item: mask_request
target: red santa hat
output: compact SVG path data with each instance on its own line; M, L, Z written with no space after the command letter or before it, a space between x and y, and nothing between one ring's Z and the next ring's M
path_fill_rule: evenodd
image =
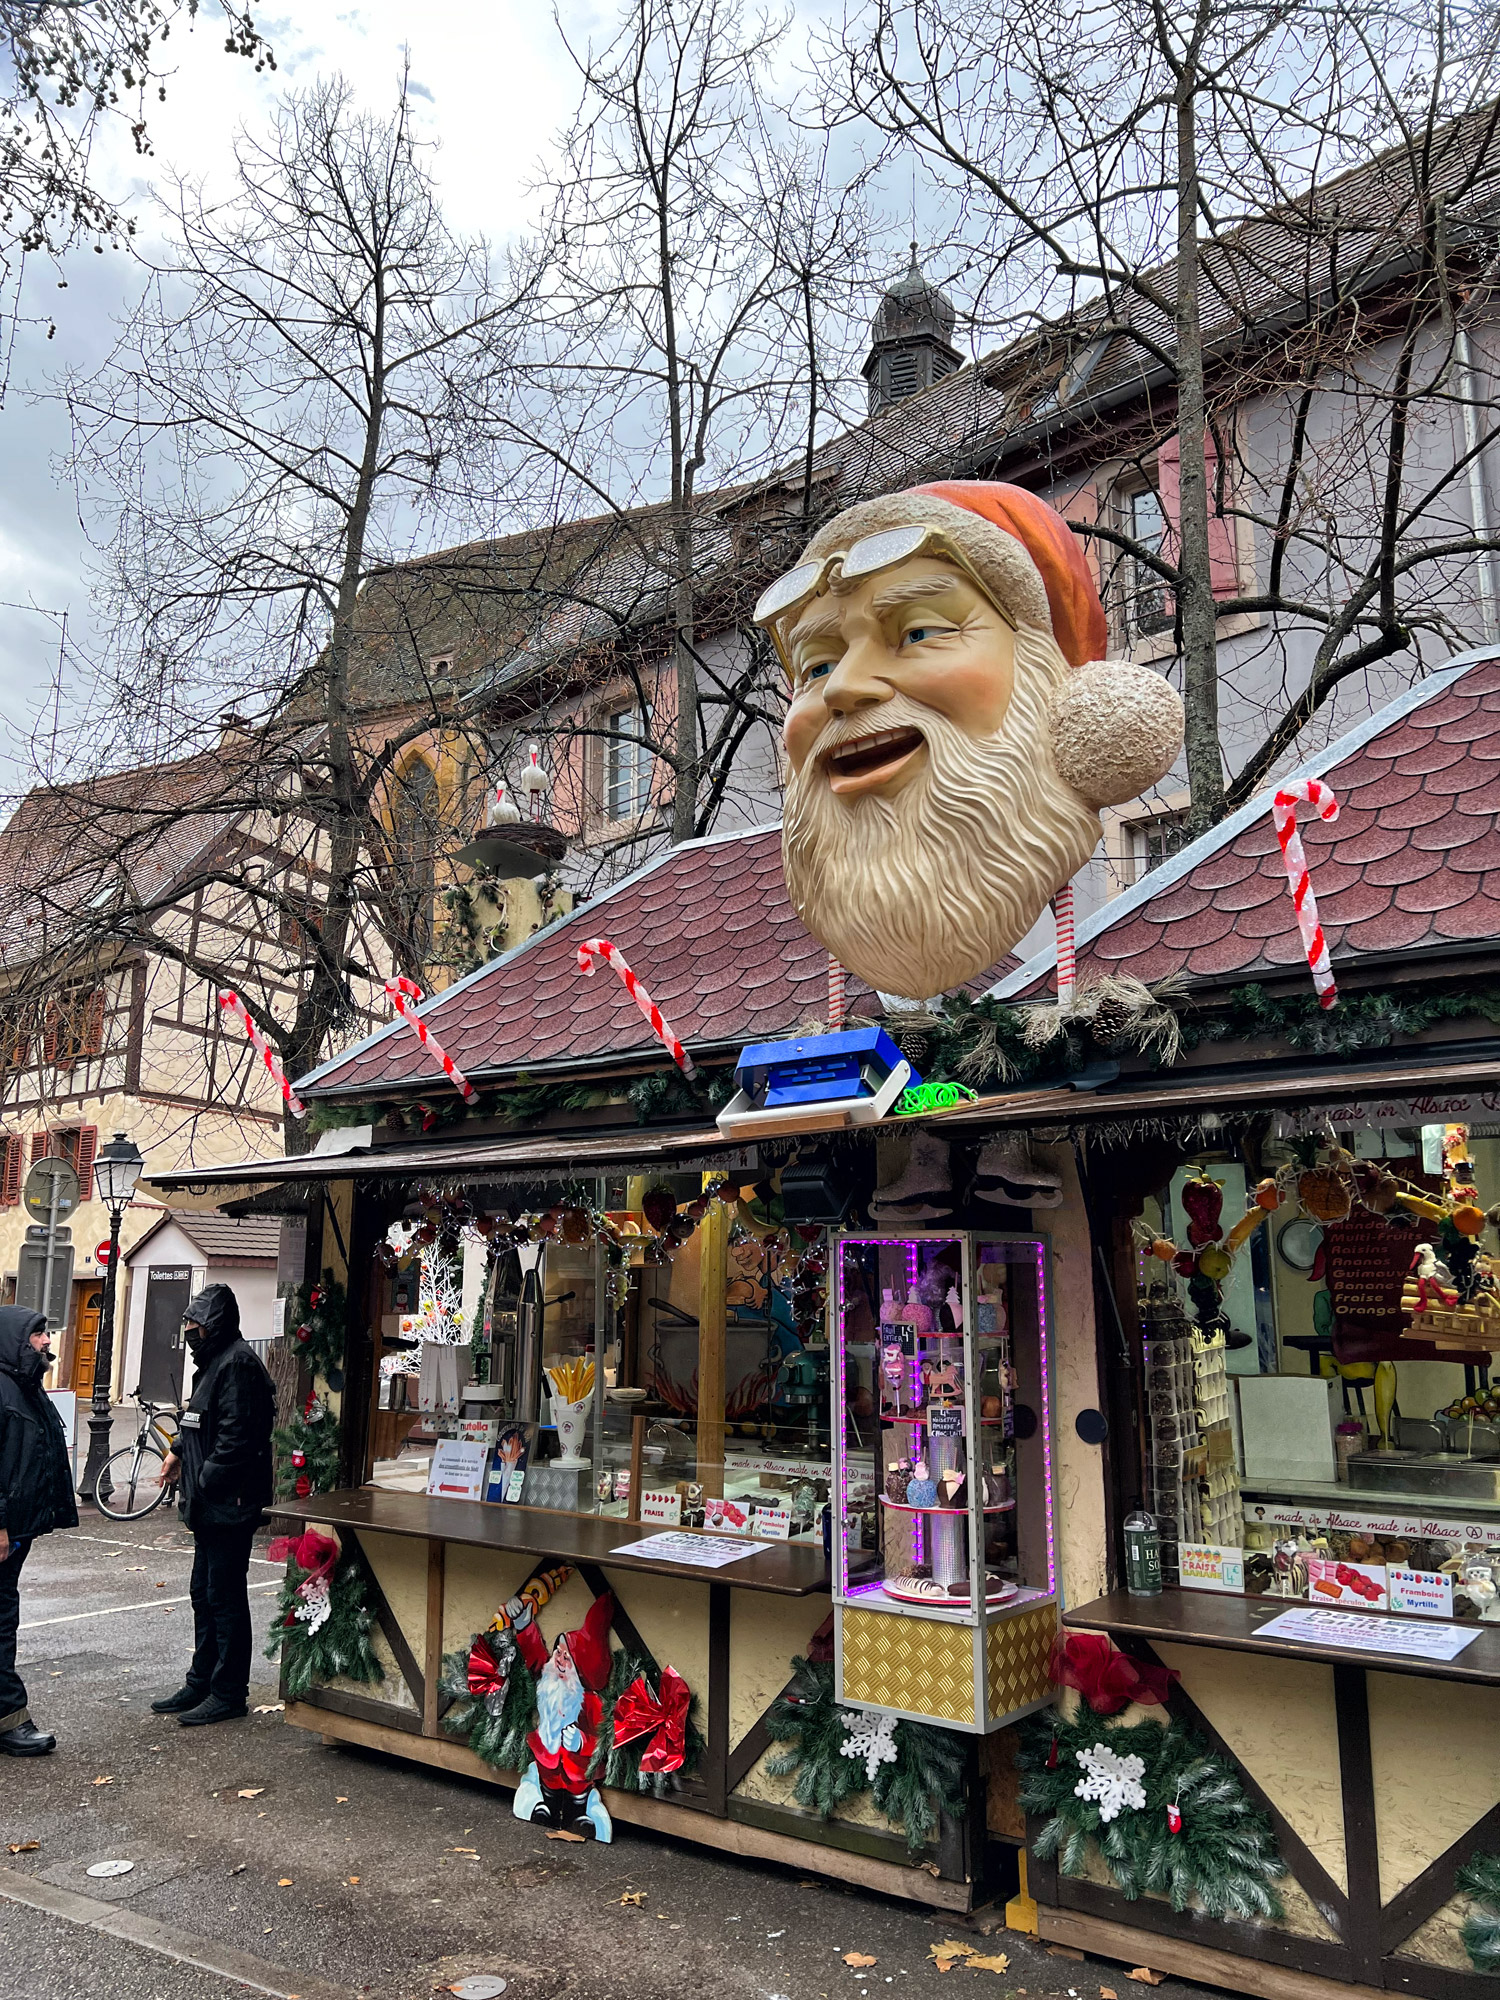
M585 1687L595 1692L602 1691L608 1679L611 1655L608 1636L614 1608L613 1594L606 1591L592 1603L581 1627L566 1635L566 1642L579 1676Z

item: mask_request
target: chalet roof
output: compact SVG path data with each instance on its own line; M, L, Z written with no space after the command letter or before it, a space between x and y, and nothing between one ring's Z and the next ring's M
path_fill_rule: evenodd
M280 1216L231 1217L198 1209L165 1209L146 1232L126 1254L126 1262L133 1263L167 1224L174 1224L201 1254L205 1265L215 1268L261 1268L278 1263L282 1225Z
M1314 893L1335 971L1398 954L1432 957L1500 940L1500 649L1490 646L1471 652L1403 694L1292 775L1325 779L1341 807L1334 821L1298 820ZM1175 975L1192 985L1219 986L1283 974L1307 964L1271 815L1272 798L1281 780L1078 926L1078 977L1127 974L1150 983ZM1032 992L1056 965L1050 950L1028 961L992 988L999 999Z

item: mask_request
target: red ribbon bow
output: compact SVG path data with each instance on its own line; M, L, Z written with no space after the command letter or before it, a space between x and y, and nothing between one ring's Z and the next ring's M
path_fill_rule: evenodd
M1049 1671L1053 1683L1078 1690L1095 1713L1101 1716L1116 1713L1134 1702L1146 1705L1165 1704L1173 1681L1178 1677L1175 1670L1140 1663L1114 1648L1105 1634L1078 1632L1059 1635L1053 1649Z
M685 1680L670 1665L662 1673L660 1699L653 1695L643 1675L636 1678L619 1697L614 1708L613 1737L617 1746L654 1731L653 1739L642 1756L640 1768L643 1773L669 1773L681 1768L685 1755L685 1727L692 1694Z
M310 1528L301 1535L280 1537L270 1543L266 1554L272 1562L291 1559L300 1568L308 1572L303 1587L314 1578L330 1574L340 1557L340 1546L337 1541Z
M470 1693L476 1696L504 1695L510 1676L510 1657L503 1665L498 1662L485 1637L481 1633L473 1641L467 1663L467 1683Z

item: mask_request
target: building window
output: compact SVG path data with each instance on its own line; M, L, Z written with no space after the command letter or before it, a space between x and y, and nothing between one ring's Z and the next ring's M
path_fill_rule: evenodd
M74 1168L79 1180L82 1199L89 1199L92 1191L91 1183L93 1167L98 1147L98 1128L90 1125L61 1130L53 1135L54 1149Z
M1155 815L1145 819L1126 823L1126 862L1129 882L1135 882L1177 854L1188 842L1189 836L1186 821L1186 810Z
M1147 637L1171 628L1174 622L1173 597L1161 576L1146 563L1132 556L1128 560L1128 591L1127 625L1131 638ZM1140 550L1160 556L1165 541L1166 521L1159 494L1148 487L1125 496L1126 531Z
M105 995L103 987L74 989L49 1008L45 1025L45 1059L61 1068L70 1068L83 1060L101 1053L104 1041Z
M650 801L654 759L648 743L652 711L633 704L606 715L602 722L605 730L603 803L605 817L612 821L636 820L647 811Z

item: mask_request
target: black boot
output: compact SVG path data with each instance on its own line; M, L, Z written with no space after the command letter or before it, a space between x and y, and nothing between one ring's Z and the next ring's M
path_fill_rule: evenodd
M185 1686L176 1692L151 1703L151 1712L159 1714L176 1714L198 1707L206 1698L204 1692Z
M39 1731L30 1718L0 1733L0 1751L12 1756L41 1756L51 1753L56 1747L55 1735Z
M248 1713L247 1702L231 1703L210 1694L196 1706L179 1715L179 1726L192 1727L245 1717Z

